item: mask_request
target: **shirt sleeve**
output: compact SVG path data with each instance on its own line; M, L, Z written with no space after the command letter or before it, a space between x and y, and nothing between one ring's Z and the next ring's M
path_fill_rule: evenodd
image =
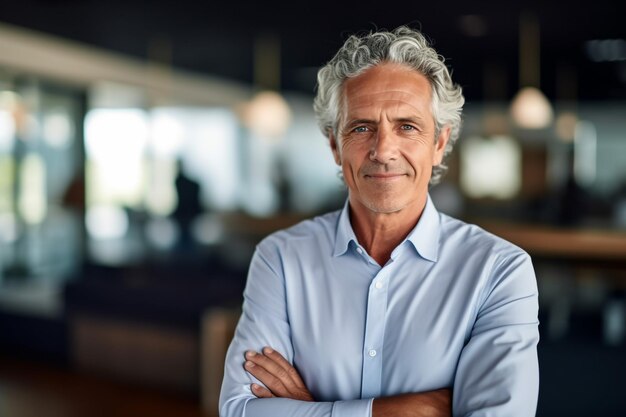
M253 255L247 280L241 317L238 323L233 340L228 350L225 363L224 376L220 396L220 417L283 417L291 416L314 417L371 417L371 399L329 402L308 402L282 398L269 398L259 399L250 391L250 384L254 382L261 384L243 368L245 350L260 350L266 346L270 346L279 352L292 364L294 355L289 322L287 312L287 304L284 277L281 266L282 262L278 250L271 250L271 245L261 243Z
M470 337L461 354L453 387L453 416L497 416L518 417L535 416L538 396L539 377L537 351L536 347L539 339L538 324L538 295L535 275L530 258L526 253L520 252L496 264L489 284L486 288Z

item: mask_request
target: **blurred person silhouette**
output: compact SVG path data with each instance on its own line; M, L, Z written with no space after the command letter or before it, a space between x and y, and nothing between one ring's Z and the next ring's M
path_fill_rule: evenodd
M200 201L200 184L184 173L184 166L181 160L177 160L177 175L175 179L175 187L177 195L177 205L172 215L178 224L180 230L180 234L177 246L181 249L189 249L194 246L193 231L192 233L193 222L203 211Z
M86 207L86 198L84 173L81 167L74 175L62 195L61 201L62 207L67 211L68 216L65 220L67 223L64 228L66 235L66 245L73 247L69 251L69 257L73 258L73 268L76 273L82 273L88 261L86 254L86 242L87 242L85 221Z
M382 31L349 37L334 57L318 73L318 87L314 107L322 133L327 137L336 164L340 167L349 193L343 209L323 215L270 235L257 246L248 274L242 314L226 358L220 402L220 417L345 416L534 416L538 397L538 289L530 257L521 249L485 231L439 212L429 195L429 187L438 183L446 168L445 161L459 135L464 98L441 57L420 32L402 26L392 32Z

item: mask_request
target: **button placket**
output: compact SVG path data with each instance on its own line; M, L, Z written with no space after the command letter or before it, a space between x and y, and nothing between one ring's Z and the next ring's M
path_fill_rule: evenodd
M379 272L372 280L369 288L368 297L365 337L363 348L363 368L361 392L363 398L370 398L380 396L382 379L382 363L381 350L384 343L384 331L386 319L387 307L387 287L385 284L386 276L389 272L383 268Z

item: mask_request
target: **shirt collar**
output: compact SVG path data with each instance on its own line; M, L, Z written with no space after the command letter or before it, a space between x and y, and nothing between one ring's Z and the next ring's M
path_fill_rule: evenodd
M436 262L438 258L439 240L440 228L439 215L429 195L423 212L417 224L409 234L405 240L410 242L421 257L430 261ZM357 240L350 222L349 213L349 200L347 199L340 214L337 226L333 256L337 257L346 253L351 242L357 245Z
M417 224L407 237L406 240L412 243L412 244L420 256L435 263L438 258L440 235L440 223L439 214L434 205L429 195L423 212Z
M349 199L347 199L341 212L338 220L333 255L335 257L342 255L348 250L350 242L358 243L351 225L349 215Z

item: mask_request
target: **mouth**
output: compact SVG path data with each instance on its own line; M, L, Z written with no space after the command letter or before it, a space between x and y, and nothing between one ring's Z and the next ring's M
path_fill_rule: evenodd
M405 176L405 174L399 173L382 173L378 174L366 174L365 177L367 179L371 179L381 181L388 181L392 180L399 179Z

